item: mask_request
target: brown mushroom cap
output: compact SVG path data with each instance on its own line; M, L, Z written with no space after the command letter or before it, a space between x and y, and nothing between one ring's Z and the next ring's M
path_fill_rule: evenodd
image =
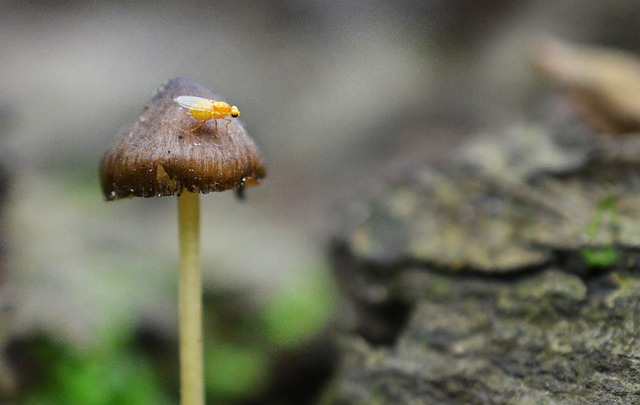
M175 96L188 95L218 100L222 99L202 84L190 79L175 78L163 85L151 100L147 108L136 121L119 135L113 147L105 153L100 166L100 174L102 189L106 199L111 200L134 196L145 197L179 195L183 190L206 193L231 189L240 189L247 185L255 184L267 174L260 152L241 124L235 119L227 126L225 120L210 120L198 127L200 123L174 101Z

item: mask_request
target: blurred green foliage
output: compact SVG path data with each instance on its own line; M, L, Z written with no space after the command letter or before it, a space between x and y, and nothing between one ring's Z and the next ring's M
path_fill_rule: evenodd
M127 347L123 347L127 340L121 340L116 344L109 342L87 351L83 351L45 337L39 337L31 345L32 353L42 373L34 385L27 393L23 402L26 405L64 404L69 405L96 405L119 404L125 405L158 404L171 404L154 373L152 365L149 359Z
M275 358L283 351L295 351L317 336L325 327L333 309L335 294L326 271L316 271L313 276L297 277L287 282L270 296L264 305L238 313L230 311L224 297L213 301L204 309L208 327L205 338L205 379L208 399L213 403L236 403L257 398L264 394L278 369L274 370ZM118 326L128 321L112 322L113 328L103 333L99 343L84 350L42 335L27 342L28 357L39 371L20 402L25 405L63 404L68 405L104 405L109 404L130 405L152 404L159 405L175 403L178 380L173 384L163 380L175 378L161 369L172 356L162 359L156 359L136 345L133 331Z
M269 359L266 352L256 347L244 344L217 343L219 344L209 344L205 356L206 382L207 390L212 393L213 398L223 398L229 400L249 398L261 393L268 381L268 373Z
M224 401L231 403L238 400L255 398L265 392L278 370L273 369L275 360L281 352L300 350L314 338L320 334L331 316L335 300L335 294L327 271L323 269L301 277L294 277L286 282L268 298L262 307L238 315L230 311L214 314L214 322L209 324L205 355L205 374L207 390L211 399ZM212 311L224 311L224 303L219 302L208 309ZM229 320L230 313L233 319Z
M330 281L325 277L321 276L328 273L319 271L314 273L317 276L306 279L295 279L286 284L275 294L262 311L262 317L264 324L266 339L277 348L290 348L304 343L315 335L324 327L333 308L335 297Z

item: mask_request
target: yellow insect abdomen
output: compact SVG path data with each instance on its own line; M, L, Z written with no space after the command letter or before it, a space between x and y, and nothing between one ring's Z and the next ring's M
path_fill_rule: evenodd
M211 119L214 115L214 111L203 111L190 109L189 112L195 119L200 120L207 120Z

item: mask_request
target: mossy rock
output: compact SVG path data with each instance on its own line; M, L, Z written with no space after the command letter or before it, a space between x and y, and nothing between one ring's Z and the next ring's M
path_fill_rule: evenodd
M581 134L581 139L567 139L538 128L518 127L498 136L483 137L464 146L449 165L434 166L416 165L409 168L398 178L383 185L377 193L364 200L354 202L345 221L346 227L337 234L336 241L345 244L351 254L361 260L385 265L410 261L454 272L462 270L481 273L512 273L553 261L559 253L579 253L589 249L594 253L606 248L614 248L623 252L640 248L640 207L640 138L631 136L612 139L601 139L589 132ZM612 262L618 257L608 255Z
M333 399L337 404L409 404L486 403L531 404L634 403L639 401L637 326L640 322L640 278L636 273L640 237L640 136L602 138L582 128L555 130L522 125L492 136L480 136L463 147L450 163L443 165L413 165L397 178L382 185L376 193L353 203L348 209L343 228L336 232L332 249L336 276L355 309L356 326L342 341L343 360L334 386Z

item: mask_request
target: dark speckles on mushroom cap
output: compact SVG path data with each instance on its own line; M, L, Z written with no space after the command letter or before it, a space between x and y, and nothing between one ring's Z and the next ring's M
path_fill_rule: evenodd
M189 95L221 100L221 98L202 85L190 79L177 78L169 81L157 92L142 115L119 135L114 145L103 157L100 168L101 186L106 199L111 200L134 196L145 197L177 195L184 190L205 193L239 188L246 184L254 184L265 176L266 172L261 154L254 142L239 122L234 118L227 128L225 120L211 120L192 131L199 123L186 110L173 101L176 96Z

